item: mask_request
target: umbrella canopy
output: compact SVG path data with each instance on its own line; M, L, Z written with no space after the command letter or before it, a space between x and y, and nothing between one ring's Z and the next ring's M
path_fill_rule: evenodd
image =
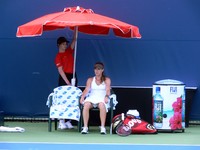
M18 27L16 36L19 37L25 37L38 36L42 35L43 31L48 31L65 28L70 27L73 31L74 27L78 27L78 31L83 33L101 35L106 35L108 34L110 29L113 29L114 34L117 36L129 38L141 38L138 27L120 21L112 18L101 15L95 13L90 9L85 9L81 7L77 6L78 7L71 7L65 8L63 12L59 12L46 15L27 23Z
M85 9L81 7L77 6L78 7L71 7L65 8L63 12L59 12L46 15L36 19L18 27L16 35L18 37L26 37L41 36L44 30L45 31L49 31L58 29L69 28L72 30L77 30L80 32L88 34L101 35L106 35L108 34L110 29L113 29L113 32L116 36L128 38L141 38L138 27L115 19L94 13L92 9ZM75 43L74 65L73 77L74 79L75 74L77 43Z

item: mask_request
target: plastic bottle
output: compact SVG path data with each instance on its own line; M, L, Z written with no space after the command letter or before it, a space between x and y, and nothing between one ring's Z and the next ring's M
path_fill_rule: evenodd
M160 87L156 87L156 92L154 96L153 97L154 106L153 111L153 124L157 129L162 128L163 124L163 99L161 95L160 94Z

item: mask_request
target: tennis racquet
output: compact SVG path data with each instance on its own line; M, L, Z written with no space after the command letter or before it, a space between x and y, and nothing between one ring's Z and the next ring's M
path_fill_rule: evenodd
M116 128L116 133L121 136L127 136L131 134L132 132L131 128L127 125L123 124L122 124Z

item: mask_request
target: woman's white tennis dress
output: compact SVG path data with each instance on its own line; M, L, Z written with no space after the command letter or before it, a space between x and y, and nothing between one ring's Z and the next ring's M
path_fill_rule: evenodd
M94 76L91 84L91 88L88 96L85 100L85 102L91 102L93 104L97 104L101 102L105 103L104 100L106 93L106 85L104 81L99 85L97 85L95 81L95 77Z

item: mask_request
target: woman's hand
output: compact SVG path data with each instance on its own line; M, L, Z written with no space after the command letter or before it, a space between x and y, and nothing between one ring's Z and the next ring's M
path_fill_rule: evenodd
M107 105L109 99L107 95L104 99L104 101Z
M80 104L83 104L84 102L84 98L81 97L80 102Z

